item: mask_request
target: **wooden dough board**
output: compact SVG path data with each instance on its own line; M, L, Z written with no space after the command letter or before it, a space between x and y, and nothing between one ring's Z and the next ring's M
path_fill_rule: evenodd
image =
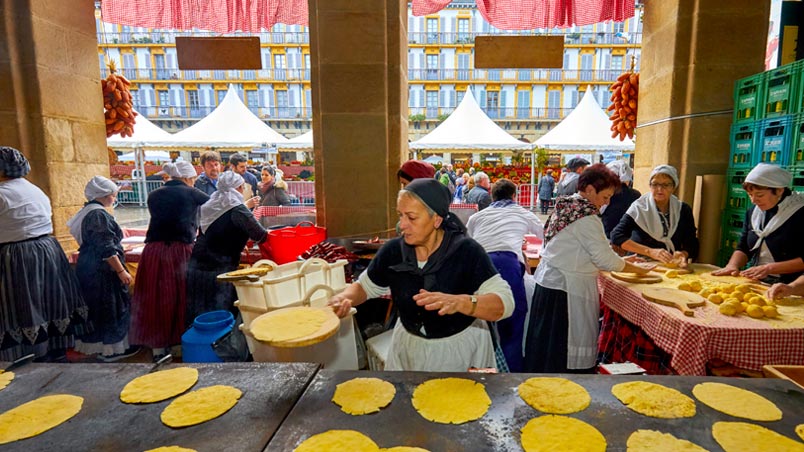
M690 308L700 307L706 305L706 299L695 293L684 291L678 289L658 287L643 288L642 295L645 299L653 302L667 306L674 307L682 311L687 316L694 316L694 312Z
M693 271L687 268L672 268L663 266L661 263L658 263L655 268L654 271L656 271L664 273L671 270L677 271L676 272L680 275L690 274L694 272Z
M283 348L292 348L303 347L317 344L324 341L337 333L340 326L340 320L335 314L331 307L314 308L301 306L295 307L284 308L269 312L259 317L270 316L280 313L286 314L287 312L315 309L323 311L328 316L319 330L307 336L285 341L258 341L271 346Z
M616 279L631 283L651 284L656 283L662 282L663 280L662 276L655 274L648 273L648 274L643 276L633 273L615 272L611 272L612 277Z

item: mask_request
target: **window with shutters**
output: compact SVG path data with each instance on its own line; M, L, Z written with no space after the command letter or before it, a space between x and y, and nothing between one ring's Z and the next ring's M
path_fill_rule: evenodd
M578 103L579 93L578 91L574 90L571 93L571 107L574 108L576 107Z
M466 43L470 42L470 19L466 18L459 18L457 22L457 43Z
M286 54L274 54L274 80L286 80Z
M458 80L469 80L470 62L470 53L459 53L458 56L458 67L457 76Z
M288 94L288 90L276 90L276 102L277 116L280 118L287 118L289 114L288 106L289 106Z
M517 93L517 106L516 117L520 119L525 119L529 117L530 113L530 96L531 92L528 90L518 90Z
M548 93L548 106L547 117L553 119L558 119L560 116L561 110L560 106L561 92L558 90L550 90Z
M439 42L438 37L438 19L434 18L428 18L426 22L427 44L434 44Z
M170 94L168 90L158 90L157 93L158 93L159 107L158 112L159 116L168 116L170 113L170 104L171 106L170 98Z
M593 68L594 54L581 54L581 63L580 80L585 81L591 81L593 78Z
M136 78L136 71L135 54L127 53L122 55L123 68L122 71L124 76L130 80Z
M217 92L216 90L217 96L217 105L220 105L224 98L227 93L227 91L225 90L218 90Z
M439 60L439 54L427 54L426 57L426 68L427 80L438 80L439 78L438 70Z
M156 71L156 75L157 79L162 80L169 79L169 72L166 67L165 55L161 54L155 54L154 57L154 66Z
M199 94L197 90L187 90L187 102L189 113L191 117L199 117L203 116L201 112L199 98Z
M438 115L438 98L439 92L435 90L427 90L426 93L426 111L425 113L427 118L436 118Z
M486 96L485 109L488 116L493 119L500 117L499 106L499 92L495 91L489 91Z

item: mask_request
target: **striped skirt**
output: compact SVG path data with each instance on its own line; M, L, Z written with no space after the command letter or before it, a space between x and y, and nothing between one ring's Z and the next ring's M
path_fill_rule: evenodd
M132 302L132 321L129 339L130 344L143 345L153 348L163 348L181 344L181 337L185 330L186 284L187 264L191 255L193 245L179 242L151 242L145 246L139 263Z
M79 283L60 245L54 237L48 235L32 239L0 245L0 351L0 360L9 361L29 353L34 353L41 356L49 350L63 349L74 346L74 335L84 335L92 330L87 321L88 311L80 293Z

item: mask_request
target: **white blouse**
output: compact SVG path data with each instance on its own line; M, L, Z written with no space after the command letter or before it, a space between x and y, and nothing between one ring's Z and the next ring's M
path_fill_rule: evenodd
M49 199L42 190L24 178L16 178L0 182L0 244L20 241L53 233L51 204Z

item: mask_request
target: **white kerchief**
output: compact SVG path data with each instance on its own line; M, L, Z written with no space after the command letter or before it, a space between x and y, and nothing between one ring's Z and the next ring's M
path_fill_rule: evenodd
M96 199L116 193L119 189L116 183L105 177L101 176L95 176L86 184L84 192L87 201L92 201Z
M244 184L244 179L238 174L233 171L227 171L222 173L218 179L217 190L211 195L209 200L200 207L200 229L205 233L210 225L222 215L231 209L244 203L243 195L235 189Z
M629 182L633 180L633 171L625 160L615 160L605 165L618 176L621 182L625 183Z
M654 239L665 244L667 250L673 253L675 249L671 239L677 229L679 222L681 207L681 202L675 195L671 195L669 201L669 213L668 236L663 236L663 228L659 210L651 193L646 193L632 203L626 212L626 214L633 218L638 226L647 233Z
M94 210L105 208L103 206L95 202L88 203L71 218L66 222L71 234L76 240L80 247L82 244L82 224L83 220L87 214Z
M778 166L764 163L759 163L753 168L745 178L745 182L764 187L775 188L784 188L789 187L793 177L790 173Z
M758 249L763 243L765 238L771 234L781 226L801 208L804 207L804 196L794 192L779 203L777 212L763 229L762 224L764 223L766 212L756 207L753 209L751 220L751 226L758 239L750 251Z
M192 178L197 176L196 170L189 162L185 161L178 161L175 163L167 163L163 166L163 170L172 178Z

